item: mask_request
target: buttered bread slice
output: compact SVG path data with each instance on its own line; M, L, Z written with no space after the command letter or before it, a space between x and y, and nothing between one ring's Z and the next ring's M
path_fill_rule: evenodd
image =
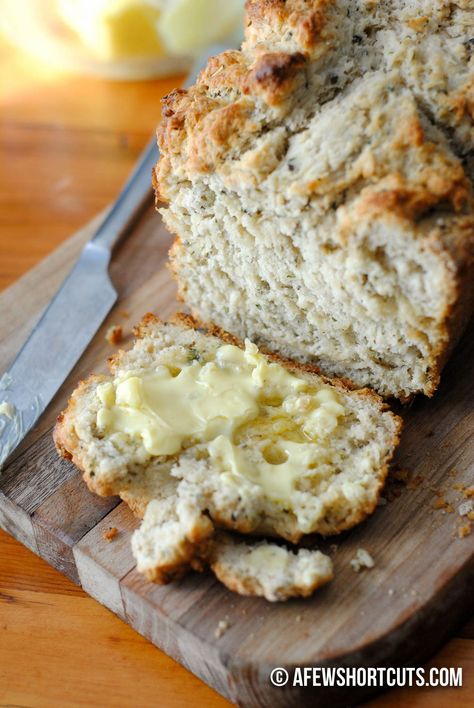
M142 517L150 501L176 495L177 506L194 509L200 521L186 530L187 537L193 542L193 532L206 536L209 525L203 522L203 514L216 526L241 532L279 536L295 543L308 533L334 534L354 526L374 510L398 439L401 421L384 406L380 398L367 390L351 391L340 381L330 381L308 368L265 354L247 340L244 345L221 331L201 329L191 318L181 315L166 324L149 314L137 329L138 339L131 350L119 352L111 361L111 376L91 377L75 390L64 413L59 417L54 435L59 452L81 468L89 488L101 495L121 494Z

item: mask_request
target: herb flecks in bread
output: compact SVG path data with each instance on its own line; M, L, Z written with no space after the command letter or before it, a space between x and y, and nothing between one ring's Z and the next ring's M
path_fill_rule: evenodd
M178 236L170 257L181 297L197 316L287 356L316 364L325 372L376 388L381 394L406 399L421 391L431 396L438 386L441 369L472 311L474 231L472 180L474 169L474 61L472 37L474 10L470 1L371 2L346 0L253 0L247 4L246 39L241 51L229 51L211 59L193 88L174 92L165 99L164 118L159 131L161 158L154 173L157 198L169 204L161 211L170 230Z
M386 409L380 398L368 391L351 391L341 382L332 382L311 369L258 351L248 342L246 346L220 330L203 328L187 316L178 316L168 324L148 315L137 330L138 338L131 351L121 351L111 359L111 376L92 377L78 386L56 426L55 439L59 452L81 468L89 488L102 495L119 494L145 522L134 538L134 550L141 570L160 583L184 574L191 567L201 567L209 557L206 544L218 528L280 537L296 542L307 533L333 534L354 526L374 510L387 473L387 467L398 440L400 420ZM159 387L163 381L167 392L157 407L152 406L145 380ZM270 591L256 586L256 594L271 595ZM180 375L190 383L190 387L180 385ZM133 418L137 414L146 417L138 422ZM207 390L207 398L197 389Z

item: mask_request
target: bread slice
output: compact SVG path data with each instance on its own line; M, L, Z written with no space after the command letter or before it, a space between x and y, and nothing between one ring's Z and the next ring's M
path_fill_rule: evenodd
M325 535L338 533L358 523L374 510L387 473L387 467L397 444L401 421L387 409L379 397L367 390L351 391L340 381L331 382L310 369L278 358L255 353L248 355L253 362L245 371L263 371L263 382L254 388L260 402L249 420L232 430L231 443L221 436L224 447L214 449L215 440L188 439L178 453L155 455L147 450L140 435L114 431L105 434L98 425L98 414L103 404L100 397L101 385L156 371L159 366L176 371L192 366L201 372L210 362L215 368L216 354L225 344L237 342L226 333L205 329L184 314L165 324L149 314L137 330L138 339L131 350L120 352L110 360L111 376L93 376L79 385L72 395L66 410L58 419L54 435L58 451L80 468L90 489L102 495L120 494L142 516L151 499L165 499L174 493L183 507L207 514L217 526L241 532L274 535L296 542L305 534L317 532ZM276 400L273 384L264 382L267 365L284 376L292 375L301 391ZM314 396L336 396L337 421L330 415L327 429L327 411L334 409L334 399L328 404L312 402ZM231 468L229 453L243 460L241 469ZM293 466L287 474L285 454ZM255 477L254 470L262 470L262 480Z
M132 536L132 549L137 562L137 570L145 574L150 581L164 584L182 577L193 567L199 571L204 567L203 558L206 553L206 542L214 533L214 526L211 520L198 509L191 507L184 508L176 494L164 499L152 499L146 506L143 522L140 527Z
M441 370L472 311L474 299L474 212L472 190L474 143L474 67L472 33L474 11L471 2L354 2L350 0L252 0L247 3L246 39L241 51L229 51L211 59L192 89L174 91L164 101L164 118L159 131L160 160L155 171L156 198L169 204L160 210L169 229L178 236L170 256L181 297L196 316L289 357L316 364L325 372L404 400L420 392L431 396L439 384Z
M71 396L67 409L59 416L53 436L60 455L72 460L83 472L88 488L101 495L118 494L144 522L131 538L138 569L154 582L166 583L184 576L191 568L199 570L209 567L227 587L243 594L262 596L271 601L308 595L332 578L331 560L318 551L299 550L296 554L275 544L264 542L243 543L219 529L282 537L295 542L308 533L335 534L354 525L374 510L387 473L387 466L397 443L401 422L386 407L378 396L368 391L352 391L341 381L330 382L312 369L273 356L260 354L247 342L245 346L226 333L212 327L206 328L186 315L177 315L167 324L148 314L136 330L137 340L130 351L121 351L110 360L111 376L92 376L80 384ZM230 457L210 455L211 447L219 437L185 439L181 450L172 454L153 454L146 446L142 428L128 431L104 428L100 418L104 405L104 384L115 388L114 406L127 411L135 405L131 400L119 403L117 389L121 382L134 378L146 379L164 368L174 377L196 373L203 377L206 372L236 371L232 392L244 381L251 382L251 390L259 404L248 417L232 426L228 440L243 457L244 467L230 472ZM287 460L279 458L278 449L298 450L310 443L314 447L305 464L297 461L291 488L271 488ZM254 469L270 470L270 476L255 479ZM191 395L185 405L193 406ZM233 397L223 406L233 405Z

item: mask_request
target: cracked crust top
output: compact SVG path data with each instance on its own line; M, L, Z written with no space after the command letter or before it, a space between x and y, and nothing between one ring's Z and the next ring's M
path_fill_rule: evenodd
M192 178L193 174L219 170L221 165L248 151L256 139L282 125L287 132L294 132L313 114L315 107L344 94L348 85L375 71L394 72L399 83L410 90L418 106L444 131L457 147L458 154L466 155L474 148L474 40L472 32L474 10L470 0L446 1L327 0L248 0L245 39L241 51L228 51L210 59L194 86L188 90L176 89L163 100L163 119L158 134L161 158L156 170L155 183L158 199L169 200L172 181ZM415 123L408 133L415 140L423 140L423 133Z

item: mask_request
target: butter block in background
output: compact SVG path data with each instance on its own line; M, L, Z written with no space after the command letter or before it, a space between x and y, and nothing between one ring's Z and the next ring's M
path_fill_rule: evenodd
M175 55L192 55L210 44L223 40L243 25L243 0L58 0L58 10L61 18L80 40L96 57L106 60L121 59L125 57Z
M129 57L163 56L165 52L158 30L158 23L165 0L58 0L58 11L61 18L69 28L73 30L83 44L98 58L104 60L111 60Z
M237 47L243 34L243 14L244 0L20 0L0 0L0 33L25 53L59 71L94 75L117 80L130 80L155 78L188 72L197 56L211 44L222 43Z
M165 44L171 53L180 54L192 54L215 42L218 42L243 29L244 0L164 0L162 15L159 24L159 30Z

